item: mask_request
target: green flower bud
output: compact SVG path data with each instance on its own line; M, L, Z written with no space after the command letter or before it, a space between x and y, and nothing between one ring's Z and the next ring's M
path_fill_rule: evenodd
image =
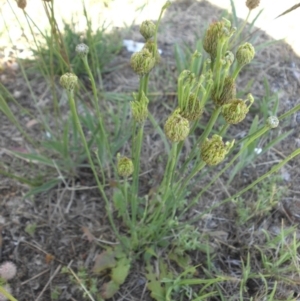
M80 44L78 44L75 49L76 52L80 58L82 58L86 57L89 51L89 47L86 44L82 43Z
M119 153L117 156L117 167L118 175L122 177L127 177L131 175L133 173L134 169L133 163L132 160L126 157L121 157Z
M181 116L185 118L189 121L193 121L198 120L201 116L203 112L203 108L201 106L199 99L197 99L197 95L191 92L186 103L182 109L181 107Z
M222 108L222 114L225 120L228 124L236 124L240 122L245 118L247 113L248 113L249 109L252 104L254 100L252 96L250 95L249 94L249 99L244 100L240 99L234 99L232 100L228 103L223 105ZM247 106L246 102L249 100L250 102L251 103Z
M222 20L223 24L224 22L225 28L230 29L231 27L231 21L223 17Z
M158 49L157 51L157 47L156 43L150 40L148 40L145 44L143 48L147 49L154 57L155 59L155 64L158 64L159 63L161 58Z
M234 60L234 54L230 51L226 51L224 59L229 66L232 65L232 64Z
M266 125L271 128L272 128L272 129L277 127L279 124L279 119L275 116L271 116L267 118L267 122Z
M69 91L73 91L76 85L77 85L77 81L78 79L76 75L71 73L66 73L60 77L60 83L63 88Z
M225 27L224 22L220 21L221 22L215 22L210 25L206 32L203 43L203 48L204 48L206 52L210 54L212 59L214 60L215 59L217 55L217 51L218 43L220 40L226 36L224 29Z
M147 119L148 115L148 105L149 101L143 91L140 99L138 99L138 93L133 93L134 101L131 101L130 105L131 105L132 116L136 122L142 123Z
M142 50L133 54L131 58L131 66L134 71L135 72L139 75L141 76L147 74L151 71L155 64L155 59L152 55L152 54L148 49L144 48Z
M234 143L234 139L232 142L226 142L226 144L222 141L222 137L217 135L213 135L211 139L206 138L201 147L201 157L204 162L209 165L216 165L223 161L226 155L232 147Z
M220 92L218 93L217 85L214 86L212 90L211 97L214 102L216 106L221 106L227 103L236 97L236 87L234 79L230 77L226 77L224 81L223 89L222 92Z
M203 47L207 53L209 53L213 61L217 56L218 46L219 42L225 41L225 40L230 38L232 35L234 31L231 27L231 22L226 19L224 17L222 21L212 23L207 30L203 41Z
M143 22L142 23L140 27L140 31L141 35L146 39L144 40L148 40L154 36L156 28L156 25L151 21L147 20Z
M237 61L239 66L243 66L250 63L253 59L255 55L255 50L253 46L249 43L244 43L238 47L236 54L236 59Z
M259 6L260 2L260 0L247 0L246 3L246 5L249 9L250 10L254 9Z
M185 118L180 115L180 109L176 109L169 117L166 122L164 128L165 133L168 138L171 142L179 142L184 140L188 135L190 130L189 125L189 121Z

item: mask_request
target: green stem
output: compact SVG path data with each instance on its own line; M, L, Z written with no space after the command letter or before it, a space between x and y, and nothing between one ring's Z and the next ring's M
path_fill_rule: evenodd
M233 47L235 42L238 40L246 25L248 21L251 11L252 10L249 10L246 18L243 23L243 24L240 28L235 34L235 36L233 40L232 40L230 44L230 48L232 48Z
M136 221L137 202L136 204L138 197L138 179L140 171L140 158L143 140L144 124L138 124L138 123L134 121L133 130L132 140L133 144L132 146L133 160L134 167L133 178L132 190L133 196L131 203L132 202L132 218L134 225ZM140 101L143 92L147 96L149 78L149 74L140 77L138 99ZM136 134L136 131L137 127L138 129Z
M209 135L219 115L221 111L221 107L216 107L214 111L204 131L200 137L197 142L197 144L203 142Z
M125 203L125 210L122 211L125 212L125 216L123 216L125 223L130 226L132 232L133 230L134 232L134 227L132 227L131 219L130 218L128 208L129 201L128 194L128 179L129 178L125 177L124 182L124 187L123 191ZM132 203L131 204L132 206Z
M109 211L110 205L110 204L103 187L99 179L97 171L93 161L91 155L87 142L85 138L85 135L82 129L78 115L73 94L73 91L69 91L68 94L69 103L72 115L72 117L74 120L77 127L77 129L81 137L89 163L93 172L93 174L97 183L98 188L106 204L108 216L110 223L115 234L121 242L123 240L122 239L118 232L118 231L113 220L112 214L110 210Z
M145 95L147 96L148 92L149 75L149 73L145 75L143 80L142 83L143 84L142 88Z
M189 176L185 179L181 185L180 184L183 181L180 181L178 186L180 189L177 191L178 195L179 195L181 191L185 191L184 190L187 186L192 178L196 175L205 167L206 163L202 161L196 166L195 166Z
M85 68L87 72L92 85L92 89L94 101L94 106L96 109L96 114L99 124L101 136L103 138L104 142L104 147L102 147L102 157L101 159L105 161L105 158L107 154L109 157L110 162L112 162L112 153L110 147L110 145L108 139L103 122L103 117L100 111L100 109L98 97L98 93L95 81L92 73L88 63L87 56L83 56L83 61ZM110 170L110 167L108 163L108 167ZM100 146L101 148L101 144L100 142Z
M134 166L133 179L132 190L133 196L131 200L132 206L132 218L134 225L136 220L137 203L139 186L139 182L140 162L140 157L142 146L143 139L144 125L136 125L133 127L135 128L138 126L138 131L136 135L133 140L133 162Z
M226 132L230 125L227 123L225 124L224 124L221 130L218 135L222 137L223 137L223 136Z
M162 187L164 190L165 194L165 196L170 188L171 188L172 184L172 180L174 173L174 169L176 165L177 153L177 149L178 143L173 143L170 154L169 153L169 158L164 176L164 178L162 182Z
M218 97L220 95L222 91L220 91L220 83L222 64L221 65L222 52L224 43L223 41L219 43L217 53L217 57L215 63L214 73L217 79L216 82L217 93Z
M8 292L0 285L0 294L1 294L5 297L9 299L11 301L19 301L16 299ZM6 300L5 298L4 300Z
M207 138L211 131L221 111L221 107L217 107L214 111L204 131L200 137L197 140L188 157L184 163L180 170L180 173L184 172L184 171L188 164L189 164L196 154L196 150L198 150L199 146L199 144L205 140Z
M163 192L163 194L162 199L152 215L152 216L149 217L148 222L154 223L159 218L161 213L162 213L162 208L164 207L169 196L170 191L172 191L172 181L176 164L177 152L177 143L173 143L172 146L171 151L168 157L168 160L165 172L164 173L164 177L161 184L159 189Z
M234 81L237 77L243 66L241 66L237 64L232 76L232 77Z

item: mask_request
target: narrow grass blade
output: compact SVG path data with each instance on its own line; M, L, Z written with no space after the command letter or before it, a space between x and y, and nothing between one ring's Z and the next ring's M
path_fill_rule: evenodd
M24 198L27 198L31 196L36 194L41 193L48 191L53 188L59 183L63 180L60 179L53 179L49 181L40 186L36 187L32 189L26 194L25 194Z

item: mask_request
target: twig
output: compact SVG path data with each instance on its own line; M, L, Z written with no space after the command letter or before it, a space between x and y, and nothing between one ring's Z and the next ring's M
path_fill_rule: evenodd
M62 265L59 265L56 269L53 274L48 281L39 295L35 300L36 301L38 301L45 291L50 284L51 282L54 278L61 268Z
M49 269L46 269L46 270L40 273L25 281L21 283L21 286L31 281L32 280L33 280L39 277L49 271Z

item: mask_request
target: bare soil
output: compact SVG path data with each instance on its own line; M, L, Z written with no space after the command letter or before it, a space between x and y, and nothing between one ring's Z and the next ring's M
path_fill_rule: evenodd
M113 235L104 208L104 203L101 199L90 174L82 171L79 175L79 184L69 180L68 187L61 186L46 193L27 199L22 197L28 190L27 186L0 175L0 262L10 260L17 264L18 270L17 276L10 282L14 296L20 301L38 300L43 301L54 300L53 293L58 292L58 300L89 300L78 287L78 283L67 273L62 273L63 267L68 266L77 273L83 266L89 271L93 265L96 255L102 252L101 242L117 243ZM243 225L238 224L236 205L232 202L213 211L196 225L204 233L208 233L215 254L214 261L224 275L234 275L238 277L241 273L241 259L244 259L253 244L263 244L262 229L274 233L283 227L294 226L299 239L298 225L300 220L299 183L300 158L295 158L280 171L278 176L282 178L281 185L286 187L286 191L279 203L271 210ZM170 111L176 105L175 88L177 72L173 54L174 43L186 44L192 47L203 34L204 28L211 22L219 19L223 12L205 1L178 1L169 8L162 22L159 39L159 47L163 50L162 63L151 77L150 88L152 95L150 110L161 125ZM300 87L300 58L296 56L288 45L280 42L258 52L254 63L245 70L238 79L238 90L244 90L248 82L253 79L253 84L249 91L254 95L256 104L242 124L231 128L228 136L239 139L245 135L255 115L260 113L260 103L265 94L264 79L268 79L271 93L278 93L280 104L279 112L287 111L299 103ZM283 123L270 135L275 136L293 129L290 136L283 142L273 147L266 153L239 173L229 187L224 186L230 174L225 174L205 195L198 206L190 212L187 218L191 218L250 183L267 171L276 163L288 156L292 150L300 147L300 115L298 114ZM24 170L28 171L27 163L18 161L8 150L23 150L27 145L18 130L1 113L0 124L0 147L1 169L14 170L16 174L24 176ZM145 173L141 178L143 192L147 193L151 188L147 183L152 180L152 186L159 182L165 166L158 160L164 152L164 146L149 123L146 128L142 167ZM130 93L137 90L139 78L130 70L129 61L130 55L125 49L112 61L112 66L121 66L118 71L104 75L104 85L108 91ZM27 108L32 114L36 114L30 93L17 65L12 58L3 62L0 78L1 83L14 95L18 103ZM143 269L138 262L132 267L130 276L112 300L152 300L146 289L146 280ZM42 107L51 101L51 95L46 83L39 76L29 78ZM14 103L10 102L13 111L29 133L40 136L33 118L26 117ZM239 300L237 286L224 284L223 293L231 300ZM278 286L278 295L286 296L292 291L297 295L299 290L296 285L287 286L283 284ZM247 300L258 292L262 283L258 280L253 281L248 286ZM142 41L136 26L129 32L119 33L122 37ZM257 45L273 40L263 32L258 32ZM203 263L205 254L199 253L191 254L196 264ZM251 252L253 268L259 271L260 259ZM256 193L248 193L249 202L255 203ZM28 233L28 225L37 225L32 234ZM208 119L208 112L204 112L203 125ZM99 291L104 280L99 278ZM185 147L189 150L190 144L187 140ZM207 300L219 300L218 296ZM195 183L195 191L199 184Z

